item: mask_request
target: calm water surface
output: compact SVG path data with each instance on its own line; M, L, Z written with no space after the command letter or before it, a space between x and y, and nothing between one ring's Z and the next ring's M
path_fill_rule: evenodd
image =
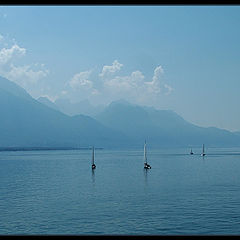
M156 150L148 149L148 161L153 168L146 171L143 167L143 150L96 150L96 157L95 161L97 168L92 173L91 164L91 150L73 150L0 152L0 234L33 234L42 235L61 234L86 235L91 234L166 235L240 235L240 148L222 149L212 148L206 149L207 154L204 158L200 156L201 148L192 150L197 154L193 155L189 154L190 149L162 149Z

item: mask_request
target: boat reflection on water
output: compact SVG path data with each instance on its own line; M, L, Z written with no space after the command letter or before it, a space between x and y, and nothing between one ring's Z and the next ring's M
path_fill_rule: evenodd
M146 168L143 169L144 175L144 184L146 188L148 185L148 169Z
M92 182L94 185L95 181L95 173L94 169L90 170L92 171L92 177L91 175L92 179Z

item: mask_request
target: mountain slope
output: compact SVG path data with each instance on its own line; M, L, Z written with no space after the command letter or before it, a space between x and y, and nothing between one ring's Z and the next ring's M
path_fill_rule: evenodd
M12 95L20 97L26 99L31 99L31 97L27 92L27 91L19 86L13 82L8 80L7 79L0 76L0 89L4 90L12 94Z
M164 146L189 146L200 145L203 143L208 144L208 146L240 146L240 139L238 135L228 131L211 127L209 128L205 128L194 125L184 120L184 119L174 112L169 110L157 110L153 108L134 105L121 101L117 101L112 103L101 113L96 116L96 119L106 126L107 126L113 129L121 131L129 137L133 138L136 143L140 144L145 139L149 140L153 145Z
M60 112L48 107L34 99L22 90L21 88L14 84L0 84L0 110L1 114L0 123L0 146L3 147L76 147L94 145L101 147L112 146L117 140L121 145L121 141L124 143L125 136L117 131L109 129L90 117L86 117L82 115L74 117L68 116ZM2 79L1 77L0 83L2 83ZM5 83L7 79L3 79Z
M159 147L166 146L200 146L203 142L208 146L240 146L240 134L212 127L205 128L194 125L186 121L173 111L159 110L152 108L133 105L125 101L120 101L114 102L97 115L95 119L91 117L83 115L77 115L72 117L45 105L34 99L23 89L14 83L0 77L0 110L1 114L0 121L0 147L86 147L93 145L100 147L142 147L145 138L153 146Z
M38 101L43 104L44 104L49 107L59 111L59 109L56 104L55 104L46 97L40 97L36 100Z
M82 114L90 116L93 116L101 112L104 108L102 105L96 106L96 107L90 104L91 103L87 100L84 100L79 102L73 103L68 99L62 98L58 98L60 99L56 99L54 103L60 111L70 116L72 116Z

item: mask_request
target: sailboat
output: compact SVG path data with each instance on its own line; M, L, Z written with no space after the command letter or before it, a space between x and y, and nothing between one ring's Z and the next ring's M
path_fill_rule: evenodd
M204 151L204 145L203 143L203 147L201 156L205 156L206 155Z
M146 141L145 139L144 148L144 169L151 169L151 167L147 162L146 148Z
M95 163L94 162L94 147L92 147L92 169L95 169L96 167Z
M191 151L190 154L193 155L192 149L191 147Z

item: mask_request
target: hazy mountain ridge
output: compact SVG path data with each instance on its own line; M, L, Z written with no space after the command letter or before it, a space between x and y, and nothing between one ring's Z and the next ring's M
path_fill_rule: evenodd
M113 102L101 112L97 114L95 118L80 114L71 117L40 102L34 99L23 89L14 83L0 77L0 109L1 113L0 124L0 147L87 147L93 145L100 147L141 147L145 138L151 146L163 147L168 146L200 146L203 142L208 146L240 146L240 134L213 127L205 128L197 126L186 121L176 113L170 110L157 110L151 107L147 107L135 105L122 100Z
M103 110L105 108L101 105L97 106L93 106L88 100L84 100L74 103L73 103L68 99L62 98L58 98L58 100L57 98L53 104L59 109L59 110L68 115L71 116L82 114L90 116L94 116Z
M238 135L226 130L213 127L206 128L197 126L188 122L171 110L157 110L151 107L143 107L124 103L116 101L108 106L104 111L96 116L96 119L106 126L113 128L113 129L121 131L129 137L134 138L135 141L139 143L145 139L151 141L153 145L172 146L198 146L203 143L213 146L231 146L233 145L240 146L240 139Z
M61 112L48 107L29 96L21 96L18 93L19 88L17 86L11 85L11 91L4 85L5 89L0 88L0 109L1 113L0 124L0 146L3 147L51 147L55 146L60 147L85 147L91 145L95 145L101 147L111 146L118 139L119 145L123 139L123 135L102 125L95 120L89 117L81 116L71 117L66 115Z
M22 88L13 82L6 79L0 76L0 89L8 92L16 96L21 97L26 99L30 99L31 98L30 94L28 94L26 90Z
M59 111L59 109L57 105L46 97L40 97L36 100L38 101L43 104L44 104L49 107Z

